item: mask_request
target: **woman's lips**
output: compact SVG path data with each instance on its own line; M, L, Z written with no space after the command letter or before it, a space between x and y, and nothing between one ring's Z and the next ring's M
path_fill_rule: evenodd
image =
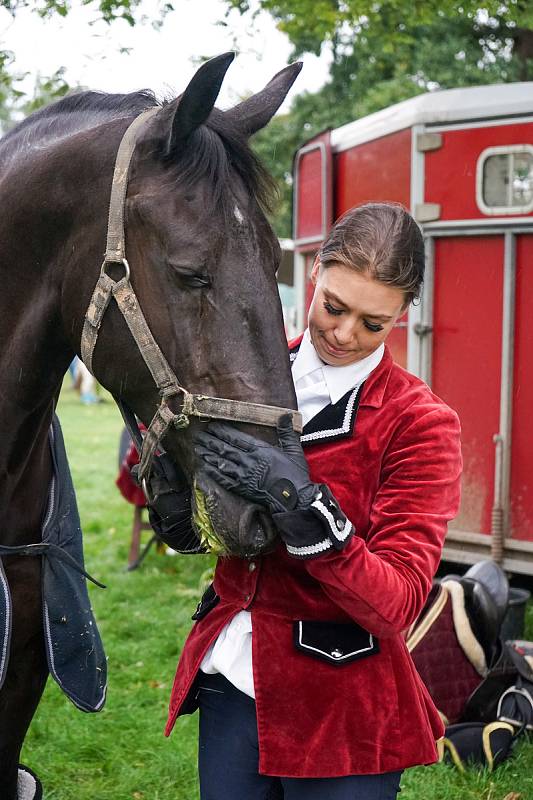
M347 355L351 351L337 348L329 344L325 338L322 338L322 341L327 352L332 355L338 357L342 357Z

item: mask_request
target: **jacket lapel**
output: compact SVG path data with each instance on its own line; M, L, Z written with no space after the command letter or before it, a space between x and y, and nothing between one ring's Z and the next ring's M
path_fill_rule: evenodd
M360 398L364 384L350 390L336 403L327 405L304 426L301 438L302 445L327 442L352 436Z
M350 390L335 404L328 404L304 426L301 438L301 442L304 447L314 444L319 444L353 436L357 412L360 404L364 406L381 407L392 364L392 358L389 350L385 346L385 353L380 363L376 368L360 386ZM302 338L301 336L289 344L289 357L292 364L298 352Z

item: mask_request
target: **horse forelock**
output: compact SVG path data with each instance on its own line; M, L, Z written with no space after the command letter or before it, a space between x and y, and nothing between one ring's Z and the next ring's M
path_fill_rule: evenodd
M264 211L271 211L277 199L278 191L275 182L247 142L247 138L239 129L237 125L226 117L223 111L214 108L205 124L200 126L177 151L166 155L167 161L171 161L175 171L176 180L186 187L194 187L199 180L206 180L210 187L211 206L222 208L226 215L234 216L235 202L235 175L239 178L249 196L255 198Z

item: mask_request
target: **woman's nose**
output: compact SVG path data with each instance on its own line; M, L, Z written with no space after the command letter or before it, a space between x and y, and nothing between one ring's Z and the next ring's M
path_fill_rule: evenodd
M337 325L334 332L335 339L338 345L342 347L350 343L353 338L354 334L354 324L346 321L341 325Z

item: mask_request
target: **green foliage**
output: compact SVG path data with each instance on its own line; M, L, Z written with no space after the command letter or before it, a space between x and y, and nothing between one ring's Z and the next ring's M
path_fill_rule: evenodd
M32 96L28 98L20 88L21 81L27 76L16 71L14 54L7 50L0 50L0 128L4 131L20 118L42 106L63 96L70 88L65 78L65 68L61 67L50 77L37 76ZM83 4L94 9L96 17L110 24L117 20L122 20L132 26L139 20L138 10L142 0L82 0ZM44 18L51 18L55 16L66 17L72 6L71 0L0 0L0 6L14 16L23 9L28 9ZM151 24L157 28L161 26L167 14L174 10L172 3L167 0L156 0L152 5Z
M290 236L290 175L292 159L297 146L325 128L333 128L428 90L533 79L533 5L525 0L511 0L505 4L494 0L483 3L452 0L428 0L407 4L401 0L378 2L371 0L258 0L252 13L249 3L238 0L225 0L228 11L235 9L244 14L256 14L261 10L269 12L292 41L294 58L306 52L318 54L328 46L333 56L328 82L319 92L297 96L289 114L278 119L257 137L257 148L276 178L281 181L282 201L273 223L279 235Z
M65 78L65 68L59 68L52 76L44 77L37 75L32 93L28 95L18 89L17 84L26 76L10 74L2 71L2 55L6 54L0 52L0 128L5 132L20 120L29 114L46 105L59 99L71 89Z
M82 0L83 5L93 8L100 18L106 22L111 23L118 19L124 20L133 27L138 20L138 10L143 0ZM56 16L66 17L72 8L72 0L0 0L0 5L14 16L22 9L28 8L44 18ZM159 24L167 14L174 10L173 4L167 0L155 0L152 4L153 8L151 16L155 23Z
M349 40L367 34L372 37L382 37L382 47L393 47L398 43L416 40L416 32L422 27L434 24L437 19L462 19L470 25L479 25L490 35L498 36L502 39L519 36L521 31L533 27L533 6L526 0L511 0L504 4L497 0L487 0L481 5L478 0L417 0L408 4L403 0L329 0L258 0L259 8L268 12L278 21L279 28L287 33L295 48L296 55L306 52L319 53L325 42L332 42L337 53L342 56L344 48ZM233 0L226 0L227 8L235 8L245 14L249 9L249 4Z
M29 8L41 16L47 18L56 15L66 17L72 6L71 0L0 0L0 5L14 15L23 8ZM94 7L105 21L109 23L117 19L123 19L131 25L135 25L135 14L142 0L83 0L84 5ZM164 4L158 3L159 7Z

